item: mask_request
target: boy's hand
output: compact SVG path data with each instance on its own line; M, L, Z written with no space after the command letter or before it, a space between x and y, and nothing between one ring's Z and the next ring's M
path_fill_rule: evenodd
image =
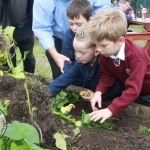
M89 94L89 96L84 96L80 95L84 100L89 101L91 100L94 95L94 92L90 90L87 90L87 91Z
M102 123L107 119L111 117L113 115L111 111L107 108L99 110L98 110L91 113L90 112L91 119L89 120L93 120L95 122L100 119L103 119L99 122Z
M91 102L91 106L93 111L99 110L98 109L95 105L97 103L98 103L98 107L101 108L101 104L102 98L101 97L102 93L98 91L96 92L95 93L92 98L90 102Z

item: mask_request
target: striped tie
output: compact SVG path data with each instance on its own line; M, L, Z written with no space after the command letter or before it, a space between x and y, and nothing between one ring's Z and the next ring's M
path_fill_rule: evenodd
M118 67L120 66L120 59L118 58L114 59L112 59L115 66Z

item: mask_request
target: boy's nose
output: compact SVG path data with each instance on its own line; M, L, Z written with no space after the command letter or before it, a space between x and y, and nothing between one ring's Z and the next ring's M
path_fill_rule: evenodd
M102 52L102 49L98 48L95 49L99 52Z
M78 30L77 29L76 25L74 25L73 28L74 31Z

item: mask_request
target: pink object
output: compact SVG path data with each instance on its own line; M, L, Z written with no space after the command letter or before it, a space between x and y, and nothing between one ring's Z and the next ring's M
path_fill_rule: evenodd
M132 15L130 16L134 15L134 11L129 11L129 15Z
M146 17L147 10L145 9L147 8L143 8L142 11L142 20L145 21Z

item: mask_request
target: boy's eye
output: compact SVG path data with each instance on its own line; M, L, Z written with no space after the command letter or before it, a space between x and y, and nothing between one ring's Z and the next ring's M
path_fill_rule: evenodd
M101 47L106 47L106 45L101 45Z
M108 45L97 45L97 47L106 47Z
M84 52L79 52L83 55L86 53Z
M76 25L81 26L83 24L78 24Z
M83 52L77 51L79 52L75 51L75 54L79 53L79 54L83 55L87 52Z

